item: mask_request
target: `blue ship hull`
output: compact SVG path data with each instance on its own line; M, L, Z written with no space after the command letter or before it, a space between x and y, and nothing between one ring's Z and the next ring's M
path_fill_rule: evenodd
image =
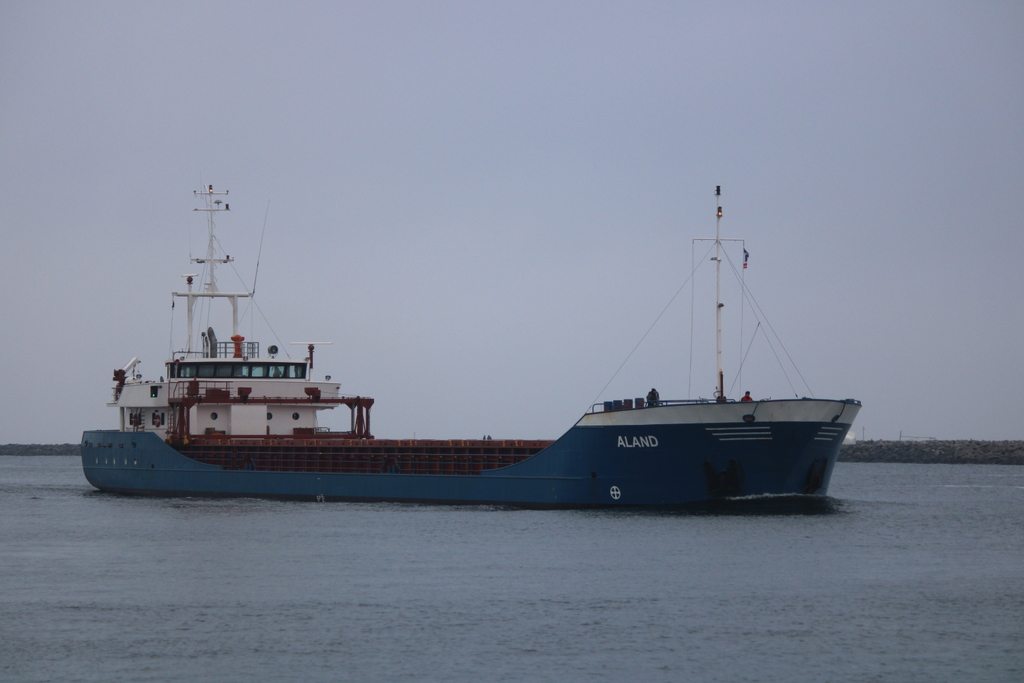
M181 453L151 432L88 431L83 434L82 455L85 476L96 489L117 493L177 496L233 496L335 501L387 501L456 504L490 504L537 508L578 508L632 506L678 506L725 497L789 494L825 495L841 444L861 405L857 402L807 399L748 403L689 403L586 415L556 442L520 463L472 474L415 474L396 472L353 473L241 470L200 462Z

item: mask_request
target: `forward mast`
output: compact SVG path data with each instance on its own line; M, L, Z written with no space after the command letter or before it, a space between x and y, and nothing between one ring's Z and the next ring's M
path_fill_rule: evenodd
M715 254L711 260L715 262L716 272L716 298L715 302L716 336L716 370L717 374L715 395L716 401L722 402L726 401L724 386L724 372L722 356L722 310L725 305L722 301L721 284L722 242L737 242L744 243L743 239L723 239L720 235L720 226L723 215L723 211L721 203L721 186L717 185L715 190L716 208L716 235L713 240ZM709 241L709 238L696 238L693 242Z

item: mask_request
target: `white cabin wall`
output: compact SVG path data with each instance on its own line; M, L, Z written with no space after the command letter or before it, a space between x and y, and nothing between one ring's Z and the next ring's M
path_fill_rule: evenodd
M230 409L230 434L241 435L262 435L266 433L267 419L267 405L232 405Z
M271 434L292 435L295 428L313 428L316 424L315 414L317 410L308 406L286 405L267 406L268 415L274 416L267 421Z
M277 405L255 404L246 405L200 404L191 408L190 421L192 435L203 435L209 430L236 435L293 435L295 428L315 428L317 408L305 405Z
M166 434L166 429L170 414L167 394L168 388L167 383L149 382L131 382L122 387L115 404L118 408L119 430L124 431L154 431L163 438ZM133 426L130 417L133 413L139 415L139 422ZM157 424L153 422L156 414Z

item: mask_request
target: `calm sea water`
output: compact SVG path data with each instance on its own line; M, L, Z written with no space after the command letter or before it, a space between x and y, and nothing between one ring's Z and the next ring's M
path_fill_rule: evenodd
M422 681L1024 681L1024 467L839 464L831 489L833 504L815 507L754 503L699 513L653 513L610 511L527 511L481 507L331 504L236 500L130 498L96 492L84 480L77 457L0 457L0 679L15 681Z

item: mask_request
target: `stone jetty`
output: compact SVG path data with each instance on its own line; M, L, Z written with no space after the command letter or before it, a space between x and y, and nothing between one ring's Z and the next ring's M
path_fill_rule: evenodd
M842 446L839 455L839 462L931 463L940 464L987 464L1024 465L1024 441L931 440L903 441L870 440Z

